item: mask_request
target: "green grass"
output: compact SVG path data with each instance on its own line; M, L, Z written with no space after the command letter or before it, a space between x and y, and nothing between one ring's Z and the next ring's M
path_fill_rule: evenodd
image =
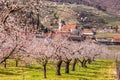
M62 69L61 71L62 75L60 76L56 76L55 73L55 66L50 64L47 65L47 79L44 79L43 76L43 68L41 66L37 65L30 67L13 67L13 64L8 64L9 67L5 69L1 64L0 69L0 80L9 80L7 79L12 80L115 80L115 75L113 73L115 70L115 65L114 61L102 60L96 60L98 61L91 63L93 64L88 65L90 64L86 65L89 67L87 68L81 68L79 64L77 64L75 73L74 71L70 71L69 75L64 73L64 67L65 69L64 65L62 65Z

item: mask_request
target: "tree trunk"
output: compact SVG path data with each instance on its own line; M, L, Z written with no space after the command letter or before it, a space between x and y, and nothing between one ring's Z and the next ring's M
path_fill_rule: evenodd
M16 60L16 67L18 67L18 60Z
M34 18L32 16L32 24L34 29L35 29L34 22Z
M56 75L61 75L60 71L62 63L62 60L61 60L57 62L56 71Z
M92 61L89 57L88 60L88 64L91 64Z
M65 69L65 73L69 74L67 73L69 73L69 69L70 61L66 61L65 64L66 64Z
M47 63L46 63L43 65L44 69L44 78L48 78L46 76L46 67Z
M7 66L7 58L4 63L4 68L8 67Z
M77 58L76 60L75 58L72 66L72 71L75 71L75 67L77 62Z
M42 23L41 22L40 18L39 17L39 12L37 15L38 22L37 23L37 30L39 30L39 31L43 29L44 29L44 27Z
M39 12L37 15L38 20L37 25L37 31L40 26L40 23Z
M95 61L95 57L94 56L92 61Z
M4 59L0 61L0 64L4 62L6 61L4 60L6 60L12 55L15 50L17 46L18 45L16 45L13 50L9 53L9 55L4 58Z
M84 68L86 68L86 66L87 68L86 63L88 61L84 60L81 62L81 66Z

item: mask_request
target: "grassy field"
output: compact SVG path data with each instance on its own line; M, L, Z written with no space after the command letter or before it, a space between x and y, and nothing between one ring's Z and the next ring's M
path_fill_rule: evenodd
M112 33L108 32L106 33L98 33L96 34L96 38L111 38L116 36L120 36L120 33Z
M64 65L61 66L63 66L61 71L62 73L62 75L60 76L56 76L55 73L55 67L53 65L49 64L47 66L47 79L45 79L43 78L43 74L42 70L43 71L42 67L38 65L31 67L11 67L15 65L10 63L9 63L7 68L5 69L2 64L0 67L0 80L9 80L7 79L12 80L116 80L115 73L114 75L115 69L115 65L114 61L102 60L96 60L98 61L91 63L93 64L88 65L88 68L81 68L79 64L77 64L76 69L76 71L74 72L72 71L71 70L69 74L65 74L64 71L64 67L65 69Z

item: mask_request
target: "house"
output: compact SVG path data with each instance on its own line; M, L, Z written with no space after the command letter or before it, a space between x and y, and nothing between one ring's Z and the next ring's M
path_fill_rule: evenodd
M112 38L112 41L115 42L120 42L120 36L116 36Z
M73 25L75 24L71 25L64 25L60 28L62 29L60 31L59 28L57 32L70 32L72 34L79 35L79 30L77 29L77 25Z
M118 28L117 32L119 32L120 34L120 28Z
M56 30L54 36L55 37L59 37L57 36L64 37L68 37L70 39L80 41L81 40L81 36L79 36L79 30L77 29L77 25L73 25L75 24L71 25L63 25L61 28L61 29Z
M63 25L61 29L61 31L71 31L77 29L77 25Z
M55 29L54 32L55 33L49 32L45 34L45 38L52 38L59 37L66 38L66 37L70 40L79 41L83 40L81 36L79 34L80 31L78 30L76 25L63 25L60 30L59 27L56 31Z
M82 33L83 35L87 35L90 36L94 35L93 31L91 30L83 30Z

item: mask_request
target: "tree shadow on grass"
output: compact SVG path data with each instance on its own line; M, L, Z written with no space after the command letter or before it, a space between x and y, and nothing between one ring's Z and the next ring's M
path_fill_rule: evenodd
M39 67L35 67L30 66L26 67L27 69L34 70L39 70L43 68Z
M96 71L97 69L97 71L103 68L105 69L109 67L103 67L97 66L99 67L89 67L88 66L87 71L92 70Z
M107 69L108 67L111 63L112 62L107 63L102 61L97 61L100 63L93 63L94 67L90 65L87 69L90 70L96 70L103 69L101 68Z
M108 64L113 62L109 61L99 60L92 63L96 64L101 65L99 64L103 65L107 63Z
M67 79L72 78L73 80L77 78L77 80L91 80L87 78L89 77L85 77L87 76L84 74L78 74L80 73L77 74L71 73L67 74L70 76L60 76L60 78L63 78L66 80L67 80ZM64 78L68 78L66 79ZM61 79L61 80L62 80L63 79Z
M0 74L9 75L21 75L17 73L7 72L2 71L1 73L0 71Z
M80 80L88 80L88 78L97 78L97 75L95 74L90 74L92 73L87 74L87 75L83 73L79 73L75 74L76 73L70 73L69 75L73 77L71 78L79 78ZM98 74L98 73L97 72L97 74ZM83 78L84 78L85 79L83 79Z

